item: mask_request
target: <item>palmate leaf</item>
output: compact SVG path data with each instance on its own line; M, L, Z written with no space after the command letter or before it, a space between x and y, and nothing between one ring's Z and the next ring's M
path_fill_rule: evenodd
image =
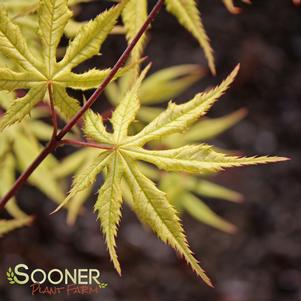
M150 122L164 110L160 108L153 108L145 105L164 102L177 96L198 80L202 76L204 75L205 71L197 65L180 65L163 69L152 74L143 80L138 92L140 101L143 105L137 113L137 117L140 122ZM64 159L54 171L55 176L59 179L75 174L81 173L91 162L98 155L95 149L86 148L76 152ZM93 123L87 127L90 131L85 133L87 137L96 141L107 141L111 138L107 133L103 123L99 123L99 116L90 111L86 115L86 124ZM70 200L70 204L67 209L68 211L68 216L67 220L68 224L74 224L78 216L83 210L82 206L91 193L92 189L91 187L74 195ZM126 87L122 82L125 77L128 77L128 73L117 81L110 84L106 91L107 96L112 104L117 105L126 93ZM139 166L150 178L155 179L159 177L158 172L152 168L148 168L144 165L140 164ZM102 140L98 139L101 134ZM175 139L171 139L174 143ZM153 109L156 112L152 113Z
M41 42L37 39L36 32L39 30L38 17L39 0L0 0L0 4L4 5L7 10L9 15L20 28L23 34L30 43L29 44L30 50L34 52L35 56L41 57L40 49L41 47ZM69 38L74 38L79 31L82 26L88 22L81 22L77 21L72 17L68 22L64 30L65 35ZM69 6L72 10L75 17L81 9L77 4L86 3L94 0L81 0L77 1L69 0L68 3ZM63 49L59 47L58 51L58 55L60 58L60 53L63 53Z
M145 104L154 104L162 102L175 97L204 74L204 70L200 69L197 65L181 65L164 69L154 73L143 81L138 91L140 100L143 105L140 109L137 115L140 123L134 125L135 129L142 124L149 122L158 116L165 109L161 108L145 106ZM221 186L194 176L189 176L181 174L170 174L159 172L152 167L139 163L139 167L147 177L156 181L159 179L160 187L163 191L168 193L168 197L172 204L188 212L184 207L183 200L181 196L183 192L192 192L206 198L221 199L239 203L242 199L242 195L236 192ZM184 135L180 134L173 134L156 143L152 143L151 147L157 148L158 144L167 147L177 147L187 144L194 143L215 137L242 119L246 114L246 110L242 109L224 117L211 119L203 119L195 123ZM76 172L81 174L81 170L76 171L84 161L86 164L79 169L84 169L96 155L98 151L91 149L84 149L66 158L58 167L57 172L59 177L68 176ZM68 223L73 224L81 211L83 204L91 193L92 188L88 188L73 196L68 207ZM125 86L120 82L123 78L117 82L112 83L106 91L110 101L116 106L124 94ZM103 136L106 131L102 124L97 122L100 117L91 112L88 114L90 123L94 121L94 126L88 127L94 130L97 126ZM224 231L233 233L229 230L234 228L234 226L223 220L219 216L219 220L224 222L209 223L210 225ZM210 210L206 210L206 217L211 221L217 221L217 216ZM162 184L176 181L176 184L171 185L174 193L170 194L167 186ZM88 136L97 141L97 133L91 132ZM206 220L201 219L199 214L197 219L206 224ZM182 187L181 191L177 192L176 187ZM208 215L212 212L211 216Z
M48 87L52 87L55 107L58 108L65 118L71 118L80 108L79 102L67 94L66 88L84 89L93 88L99 85L100 83L110 71L110 69L103 71L94 69L82 74L76 74L72 72L72 69L82 62L91 57L98 54L102 44L114 26L127 0L123 0L119 4L97 16L94 20L81 27L79 32L67 48L66 53L62 60L57 63L56 54L57 47L60 41L67 23L71 16L67 0L41 0L39 8L39 35L42 42L42 57L36 57L32 55L22 34L19 27L10 20L4 5L0 10L0 52L13 61L16 66L15 70L4 68L0 68L0 90L5 90L12 91L20 88L29 90L27 94L23 97L14 101L8 109L6 115L1 119L0 128L2 130L6 127L20 121L31 112L32 108L39 102L43 100Z
M197 194L202 197L227 200L233 202L240 202L243 198L241 194L207 180L194 176L183 175L183 173L171 174L159 172L152 167L140 163L139 168L143 168L143 173L155 181L159 179L160 189L168 194L168 199L176 208L186 212L199 221L227 233L234 233L235 226L215 214L201 199L197 199L192 193ZM158 71L149 76L143 81L139 91L139 97L143 105L138 112L137 117L139 122L134 124L131 131L137 131L146 123L150 122L163 112L163 108L148 106L154 104L161 103L178 96L184 90L204 75L204 71L199 66L193 65L182 65L168 68ZM184 135L177 133L155 142L148 146L155 149L164 146L170 148L178 147L187 144L195 143L213 138L225 131L240 121L246 114L246 110L242 109L220 118L206 119L202 119L194 124ZM106 91L110 101L116 106L124 93L125 87L122 82L123 78L120 81L112 83ZM69 207L69 213L72 207L76 208L76 216L79 212L78 201L72 200ZM185 197L190 199L191 206L186 206ZM170 185L165 185L165 183L170 183ZM87 158L91 155L87 154Z
M75 178L69 195L64 202L56 211L66 204L73 196L91 186L95 181L97 174L103 172L105 177L105 183L99 191L99 196L95 206L105 235L111 257L117 271L121 272L115 249L115 238L121 213L122 196L126 197L122 187L123 181L132 195L131 206L142 222L148 225L162 240L170 245L182 255L195 272L209 285L212 284L190 251L183 229L176 211L169 201L165 193L161 191L155 186L154 182L143 174L139 166L140 161L150 162L163 170L174 171L184 171L202 174L204 170L213 172L231 167L281 161L285 160L285 158L274 157L242 158L226 155L215 151L207 145L186 146L176 149L152 151L142 148L148 141L174 133L181 132L193 124L200 116L204 115L215 102L225 91L235 78L238 68L236 68L221 85L205 93L199 94L189 101L181 105L170 104L167 110L162 113L140 132L133 136L129 135L128 129L139 109L138 89L145 75L147 69L143 71L137 81L115 110L110 121L113 127L113 134L107 131L100 117L90 111L85 118L85 134L100 143L110 145L112 148L100 150L98 156L91 165Z
M148 106L154 104L161 103L174 98L198 80L206 72L197 65L180 65L163 69L153 73L142 82L138 92L139 98L142 105L137 114L137 118L140 122L135 122L131 128L132 132L136 132L143 127L144 124L150 122L163 112L164 108L152 107ZM192 192L202 197L227 200L233 202L240 202L242 199L242 195L236 192L207 180L181 173L173 174L160 172L153 167L140 162L139 169L149 178L160 183L160 189L168 194L168 198L173 205L189 213L189 209L185 210L182 195L185 191L189 196ZM168 148L173 148L213 138L225 131L242 119L246 114L246 110L242 109L224 117L209 119L202 119L194 124L184 135L177 133L156 142L153 142L148 146L154 149L164 146ZM91 160L97 156L97 150L87 148L73 154L62 161L55 172L59 178L69 176L75 173L79 174L91 164ZM68 213L67 223L74 224L78 216L83 210L82 206L92 191L92 186L73 196L67 209ZM127 74L118 81L114 82L106 89L106 93L111 103L116 106L122 99L126 91L126 85L123 84L123 79L128 76ZM99 135L106 135L105 139L109 139L103 124L98 122L100 117L90 111L85 118L95 124L88 127L92 131L86 135L98 141ZM209 220L212 221L209 225L223 231L228 232L235 227L228 222L224 221L221 217L217 217L215 213L208 209L206 213L207 220L202 220L200 214L196 218L204 223ZM180 192L174 187L181 188ZM169 187L173 190L171 195ZM98 129L98 135L94 130ZM171 183L169 186L163 183ZM199 203L203 202L199 199Z

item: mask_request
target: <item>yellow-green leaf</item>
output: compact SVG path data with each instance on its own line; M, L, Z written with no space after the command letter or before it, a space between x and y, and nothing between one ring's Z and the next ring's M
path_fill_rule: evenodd
M212 182L204 180L200 180L196 179L197 183L192 187L192 191L195 193L203 196L212 198L225 200L233 202L240 202L243 200L243 196L239 193L230 189L224 187L220 185L218 185Z
M99 49L102 44L115 25L118 18L124 6L127 1L123 0L121 3L107 11L104 12L97 17L92 21L81 27L81 28L78 34L71 43L67 49L66 53L63 59L59 64L59 68L63 70L67 68L70 70L85 60L99 53Z
M127 133L129 125L133 122L138 111L140 106L140 103L138 97L138 90L141 84L141 83L150 67L149 65L141 74L135 83L132 88L126 95L119 105L113 113L111 120L114 128L114 139L117 144L122 140L123 140L127 137Z
M85 115L84 131L87 137L101 143L106 143L110 144L113 143L113 139L111 134L107 132L105 127L103 123L102 116L98 114L93 112L92 110L88 110Z
M18 26L13 23L8 16L6 8L2 4L0 7L0 38L1 52L5 55L12 58L21 66L27 70L37 72L37 66L39 66L40 62L36 60L29 50L26 41L25 41L21 32Z
M127 40L129 44L135 36L143 25L147 18L147 0L129 0L122 12L122 17L126 32ZM137 61L141 58L143 51L146 38L145 33L140 39L133 50L131 54L132 61ZM139 69L139 66L137 66L136 73Z
M3 197L13 185L16 179L15 172L15 162L12 154L8 153L1 159L0 166L0 177L1 181L0 190L0 196ZM16 203L16 202L15 198L12 198L7 204L5 208L12 217L17 218L22 218L26 216L26 214L20 209Z
M49 166L53 167L53 160L55 160L54 156L49 156L36 170L29 179L29 183L37 187L43 192L51 199L57 202L57 203L61 203L64 199L64 194L63 190L58 181L54 177L50 171ZM18 162L20 170L23 171L27 169L28 167L39 154L41 152L42 148L35 139L31 139L23 134L19 133L15 133L15 141L13 145L14 151L16 155Z
M106 69L102 70L92 69L86 72L79 74L71 72L62 73L55 77L55 82L60 84L65 87L69 87L73 89L87 90L90 89L97 88L101 83L109 74L111 71L110 67ZM113 81L122 76L127 72L134 67L140 63L137 61L132 64L130 64L125 67L120 69L116 74L112 80Z
M184 231L175 210L168 201L165 194L156 188L153 182L147 178L136 168L135 163L125 159L123 160L126 180L133 196L133 204L135 212L143 222L150 226L153 231L165 242L171 245L190 264L192 268L208 285L212 286L212 283L203 270L199 265L198 261L194 257L188 246Z
M59 110L63 117L66 119L72 118L80 109L81 108L79 103L78 100L68 95L65 88L62 86L57 84L53 86L53 90L54 102L56 106Z
M65 27L69 20L71 16L71 12L68 8L68 0L41 0L39 8L39 30L41 38L43 44L44 56L44 63L46 64L47 76L51 76L56 63L56 51L59 43L64 32Z
M203 144L199 145L187 145L176 149L164 150L160 150L156 151L139 148L128 149L124 151L130 156L138 160L146 161L155 165L159 168L168 171L181 171L190 173L207 174L207 173L220 171L226 168L237 167L247 165L253 165L270 163L284 161L288 159L280 157L269 157L265 156L259 157L246 157L228 156L222 153L218 153L210 146Z
M8 109L3 118L1 118L0 125L0 130L2 130L6 127L11 125L17 122L21 122L31 111L34 106L43 99L46 91L46 87L42 86L38 86L29 90L29 91L24 97L16 99L13 102Z
M212 48L211 48L209 39L204 28L204 26L200 17L200 13L198 9L196 0L165 0L167 10L174 15L185 28L192 33L192 35L196 38L203 49L209 65L211 71L214 75L216 73L213 52Z
M203 141L214 138L230 128L237 123L246 116L246 110L242 109L228 115L218 118L209 119L201 120L190 129L185 136L185 141L190 142L196 142Z
M111 256L117 271L121 272L115 249L115 238L120 217L121 193L142 222L150 226L160 239L169 244L181 254L196 272L209 285L212 284L192 254L188 246L185 235L176 211L165 193L156 188L150 178L157 178L158 174L140 161L145 161L163 170L192 173L206 174L237 166L283 161L287 158L275 157L257 157L243 158L232 156L216 151L213 147L206 145L186 145L177 149L156 150L144 149L142 145L155 139L185 130L201 116L205 114L212 105L224 92L233 80L238 70L238 66L221 85L203 94L199 94L192 100L179 106L171 105L140 132L133 136L128 136L128 131L137 114L139 107L138 89L146 71L143 72L136 83L120 102L110 120L113 130L113 134L107 131L100 116L89 111L85 119L85 131L87 138L91 138L101 143L107 143L110 147L99 144L97 148L105 148L95 160L92 165L76 176L70 193L66 200L58 209L79 192L84 190L91 186L99 172L104 174L105 182L100 190L96 207L99 211L99 215L106 238ZM230 227L207 208L203 206L201 218L215 226L230 231ZM178 196L185 194L186 189L191 192L196 187L184 179L174 190L179 191ZM76 207L75 216L80 208Z
M37 39L30 36L37 43L43 42L39 46L40 50L36 51L36 47L29 47L23 36L19 27L10 20L4 7L0 11L0 52L8 58L9 64L0 70L0 90L30 89L23 98L13 102L0 124L0 130L22 120L33 108L37 103L44 100L45 93L51 83L53 94L52 97L54 101L55 108L58 109L64 119L71 119L80 109L79 102L67 94L66 88L74 88L83 90L96 87L110 71L109 68L103 71L95 70L89 71L83 74L76 74L71 70L85 60L98 53L102 44L113 28L124 6L128 0L122 0L121 3L104 12L81 28L79 32L67 48L64 58L57 63L57 48L71 14L68 8L68 0L41 0L33 3L32 11L39 7L39 30L40 34ZM116 78L121 75L134 65L133 64L117 72ZM36 30L35 26L31 27L31 32Z
M76 172L76 170L80 169L81 166L84 165L85 159L91 157L90 154L90 149L88 149L84 148L68 156L63 160L60 163L53 171L54 176L58 178L63 178L72 174Z
M13 91L17 89L27 88L31 88L37 86L44 78L40 75L35 72L29 72L31 71L25 72L16 72L7 68L0 68L0 89L3 90L9 91ZM30 77L30 81L28 80Z
M107 176L105 177L105 181L99 192L98 198L95 204L95 210L98 214L98 217L100 221L103 233L104 233L110 256L116 270L121 274L121 269L115 248L116 248L116 243L115 238L117 234L118 225L120 221L121 215L122 196L121 189L121 182L123 170L120 166L120 159L117 153L111 157L110 162L108 166Z
M106 166L108 161L110 158L110 153L106 151L99 151L99 155L98 156L89 167L88 167L81 173L77 175L73 182L72 188L69 193L69 194L65 200L51 213L54 213L58 211L68 203L74 196L75 195L80 192L91 186L95 181L98 174L103 171L103 170Z
M142 145L151 140L158 139L165 136L181 132L186 129L199 118L204 115L217 100L228 88L236 76L239 69L238 65L227 78L217 87L207 92L198 94L191 100L180 105L177 105L170 102L168 108L158 116L140 132L136 135L128 138L128 144Z
M185 210L196 219L201 222L220 230L229 233L233 233L236 231L236 227L219 216L215 213L202 201L193 195L194 194L187 193L183 195L182 196L182 205Z
M139 95L142 104L155 104L163 102L172 99L180 94L201 78L205 74L204 70L197 65L180 65L163 69L159 71L152 74L144 80L139 91Z

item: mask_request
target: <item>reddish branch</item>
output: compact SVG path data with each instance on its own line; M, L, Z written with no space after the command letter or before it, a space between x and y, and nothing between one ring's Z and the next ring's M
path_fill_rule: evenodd
M77 113L65 126L60 132L54 135L48 144L40 154L34 161L27 169L17 180L11 189L7 193L3 198L0 203L0 210L2 210L10 199L14 196L35 170L44 160L45 158L59 146L62 145L62 141L64 137L83 116L87 110L91 107L114 77L118 71L125 63L132 51L135 46L139 40L146 31L151 23L159 12L162 6L164 0L158 0L156 4L149 15L147 19L139 31L120 57L119 59L111 70L109 74L89 99ZM56 131L56 118L52 111L52 116L54 127L54 131ZM51 109L52 110L53 104L53 100L50 99ZM51 84L48 86L51 92Z

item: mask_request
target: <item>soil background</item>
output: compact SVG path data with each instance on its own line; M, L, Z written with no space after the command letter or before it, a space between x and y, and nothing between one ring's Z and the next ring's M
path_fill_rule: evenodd
M248 116L238 125L211 143L246 154L274 154L291 157L291 161L275 165L252 167L232 170L219 175L215 181L244 193L245 201L242 206L215 200L206 200L214 210L238 226L239 232L234 235L228 235L198 223L187 215L183 215L183 222L192 248L215 284L215 289L207 288L174 253L170 248L162 244L149 230L142 227L128 208L124 208L118 240L119 256L124 273L121 278L116 274L110 262L96 218L92 211L94 197L87 203L87 210L73 229L65 225L65 212L48 216L54 205L39 192L27 185L18 196L21 206L28 212L36 215L36 220L32 227L21 229L2 238L0 242L1 273L0 284L0 301L58 300L87 301L229 301L301 301L301 208L300 204L301 150L301 8L295 8L289 0L254 0L252 5L244 5L241 15L230 15L219 0L203 0L199 3L205 25L215 51L218 77L208 75L177 100L182 101L188 99L197 92L220 81L237 63L241 62L241 72L236 82L217 105L210 111L209 116L218 117L243 107L248 110ZM47 270L53 268L99 268L103 273L103 280L109 284L99 295L64 297L31 296L29 287L10 286L3 280L4 270L20 262ZM190 63L206 65L202 52L192 37L163 9L153 24L147 54L153 65L153 71L173 65ZM102 50L103 55L91 61L91 65L112 66L125 46L124 38L115 36L106 42ZM110 3L104 0L82 5L81 20L93 17ZM95 109L104 110L107 106L104 96ZM155 1L149 1L151 7ZM80 68L87 68L87 63Z

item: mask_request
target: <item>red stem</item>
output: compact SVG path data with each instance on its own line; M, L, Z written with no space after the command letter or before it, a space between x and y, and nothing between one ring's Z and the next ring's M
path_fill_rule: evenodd
M77 113L56 136L53 136L51 140L44 150L40 154L28 168L22 173L13 186L7 193L3 198L0 203L0 210L4 209L5 206L10 199L16 194L23 184L27 181L30 176L35 170L44 160L44 159L60 145L63 138L73 127L82 117L85 113L94 103L103 92L106 87L114 77L118 71L124 64L128 58L131 52L139 40L146 31L148 27L157 15L162 7L164 0L158 0L156 4L149 15L147 19L139 31L131 42L127 47L108 75L101 84L98 88L89 99Z

